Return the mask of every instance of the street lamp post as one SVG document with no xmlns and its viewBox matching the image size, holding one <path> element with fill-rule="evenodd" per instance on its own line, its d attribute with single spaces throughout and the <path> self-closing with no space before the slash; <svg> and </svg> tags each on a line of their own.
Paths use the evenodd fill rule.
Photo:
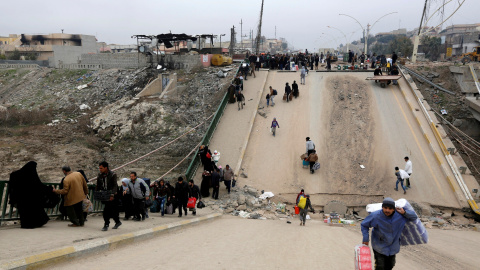
<svg viewBox="0 0 480 270">
<path fill-rule="evenodd" d="M 368 37 L 370 30 L 378 21 L 386 16 L 396 13 L 399 13 L 397 12 L 392 12 L 382 16 L 378 19 L 375 22 L 370 28 L 370 26 L 368 23 L 367 27 L 367 31 L 358 20 L 351 16 L 346 14 L 338 14 L 340 15 L 349 17 L 353 19 L 359 24 L 363 31 L 364 39 L 364 51 L 365 55 L 367 55 Z"/>
<path fill-rule="evenodd" d="M 341 32 L 344 36 L 346 41 L 347 51 L 347 53 L 349 49 L 349 45 L 346 35 L 344 33 L 344 32 L 337 28 L 331 26 L 327 26 L 328 28 L 332 28 L 337 30 Z"/>
<path fill-rule="evenodd" d="M 223 53 L 223 49 L 221 39 L 222 36 L 225 36 L 225 34 L 220 34 L 220 45 L 222 55 Z"/>
</svg>

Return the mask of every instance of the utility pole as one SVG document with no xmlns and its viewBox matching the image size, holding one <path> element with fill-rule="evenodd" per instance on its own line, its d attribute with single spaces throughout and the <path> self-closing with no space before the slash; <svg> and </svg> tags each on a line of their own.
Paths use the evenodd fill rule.
<svg viewBox="0 0 480 270">
<path fill-rule="evenodd" d="M 275 41 L 276 39 L 276 30 L 277 30 L 275 25 Z"/>
<path fill-rule="evenodd" d="M 262 0 L 261 10 L 260 14 L 260 18 L 257 31 L 256 45 L 255 50 L 257 55 L 259 54 L 260 46 L 261 36 L 261 32 L 262 22 L 263 12 L 264 0 Z"/>
<path fill-rule="evenodd" d="M 425 16 L 427 5 L 428 0 L 425 0 L 425 3 L 419 27 L 418 32 L 414 39 L 414 45 L 412 57 L 412 62 L 416 64 L 416 60 L 418 51 L 419 40 L 421 32 L 422 24 Z"/>
<path fill-rule="evenodd" d="M 236 34 L 235 31 L 235 27 L 234 25 L 231 29 L 231 38 L 229 50 L 229 53 L 232 57 L 234 53 L 235 44 L 236 40 L 235 35 Z"/>
<path fill-rule="evenodd" d="M 366 32 L 365 41 L 364 39 L 365 45 L 364 54 L 367 55 L 368 55 L 368 39 L 370 28 L 371 25 L 369 24 L 367 24 L 367 28 Z"/>
<path fill-rule="evenodd" d="M 242 18 L 240 23 L 241 27 L 241 47 L 243 50 L 243 20 Z"/>
</svg>

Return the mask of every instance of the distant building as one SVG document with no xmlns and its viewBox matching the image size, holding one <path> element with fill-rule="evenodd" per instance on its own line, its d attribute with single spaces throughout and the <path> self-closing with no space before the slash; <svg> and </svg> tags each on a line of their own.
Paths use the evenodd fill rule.
<svg viewBox="0 0 480 270">
<path fill-rule="evenodd" d="M 451 48 L 451 55 L 447 55 L 447 57 L 454 56 L 459 56 L 464 53 L 472 52 L 474 47 L 480 46 L 480 22 L 475 24 L 460 24 L 449 26 L 439 33 L 444 40 L 447 51 Z"/>
<path fill-rule="evenodd" d="M 399 29 L 388 32 L 380 32 L 375 35 L 375 37 L 379 37 L 391 35 L 406 35 L 407 33 L 407 32 L 406 28 L 401 28 L 403 29 Z"/>
<path fill-rule="evenodd" d="M 50 67 L 58 67 L 63 64 L 75 64 L 79 63 L 82 54 L 90 54 L 100 52 L 100 46 L 97 42 L 95 36 L 75 34 L 53 33 L 54 34 L 36 35 L 28 35 L 26 34 L 16 35 L 13 41 L 9 40 L 7 44 L 0 45 L 1 47 L 1 51 L 7 55 L 14 53 L 15 50 L 19 51 L 21 55 L 28 55 L 35 54 L 38 61 L 39 60 L 48 60 Z M 13 37 L 14 35 L 9 35 Z"/>
</svg>

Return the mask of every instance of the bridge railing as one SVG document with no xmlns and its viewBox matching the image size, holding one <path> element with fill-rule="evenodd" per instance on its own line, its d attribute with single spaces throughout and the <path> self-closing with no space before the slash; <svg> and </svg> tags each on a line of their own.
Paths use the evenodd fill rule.
<svg viewBox="0 0 480 270">
<path fill-rule="evenodd" d="M 201 142 L 201 145 L 208 145 L 214 133 L 227 105 L 228 101 L 228 90 L 224 96 L 206 132 Z M 195 174 L 197 169 L 200 164 L 200 159 L 198 155 L 198 148 L 189 165 L 185 174 L 187 179 L 188 180 L 192 179 Z M 241 63 L 236 71 L 235 78 L 240 70 Z"/>
<path fill-rule="evenodd" d="M 9 192 L 8 194 L 9 186 L 9 181 L 0 181 L 0 223 L 7 221 L 20 220 L 19 214 L 17 210 L 14 206 L 9 204 Z M 93 197 L 93 193 L 94 191 L 95 185 L 88 185 L 89 191 L 89 196 L 91 201 L 93 205 L 93 213 L 98 213 L 103 211 L 103 204 L 99 201 L 95 201 Z M 48 216 L 51 217 L 60 216 L 61 214 L 59 210 L 60 202 L 56 207 L 52 208 L 46 208 L 45 210 Z M 48 186 L 52 186 L 56 189 L 58 189 L 60 183 L 43 183 Z"/>
</svg>

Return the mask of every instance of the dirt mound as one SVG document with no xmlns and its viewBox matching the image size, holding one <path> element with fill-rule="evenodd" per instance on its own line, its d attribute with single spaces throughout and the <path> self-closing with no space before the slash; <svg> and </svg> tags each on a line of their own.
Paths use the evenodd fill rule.
<svg viewBox="0 0 480 270">
<path fill-rule="evenodd" d="M 370 193 L 375 191 L 371 187 L 371 180 L 375 176 L 373 170 L 365 170 L 361 169 L 360 165 L 367 165 L 372 160 L 373 152 L 372 144 L 375 140 L 375 124 L 372 120 L 372 105 L 373 99 L 366 83 L 360 79 L 350 76 L 336 76 L 328 78 L 326 85 L 329 90 L 326 102 L 332 105 L 327 113 L 329 124 L 326 135 L 327 147 L 326 153 L 329 153 L 329 163 L 335 166 L 327 166 L 332 169 L 328 171 L 327 176 L 330 179 L 338 179 L 336 187 L 339 193 L 350 193 L 356 190 L 354 193 Z M 350 181 L 348 185 L 338 184 L 340 183 Z"/>
</svg>

